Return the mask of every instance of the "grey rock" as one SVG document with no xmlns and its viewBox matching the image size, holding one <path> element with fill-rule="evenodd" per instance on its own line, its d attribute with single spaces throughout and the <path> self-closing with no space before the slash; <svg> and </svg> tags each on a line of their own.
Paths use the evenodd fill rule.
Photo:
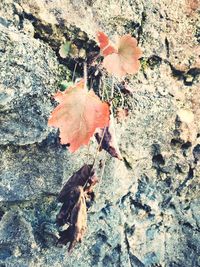
<svg viewBox="0 0 200 267">
<path fill-rule="evenodd" d="M 1 253 L 1 260 L 5 260 L 10 257 L 15 257 L 19 256 L 23 254 L 30 254 L 31 250 L 32 252 L 37 249 L 37 247 L 33 234 L 31 225 L 25 220 L 24 220 L 23 216 L 19 210 L 18 209 L 14 212 L 7 212 L 3 217 L 1 221 L 0 247 Z"/>
<path fill-rule="evenodd" d="M 23 34 L 8 29 L 4 27 L 0 26 L 1 35 L 0 36 L 0 45 L 1 49 L 0 56 L 0 73 L 1 77 L 0 92 L 1 123 L 0 130 L 0 144 L 16 144 L 21 145 L 30 144 L 44 140 L 48 135 L 49 131 L 46 126 L 47 124 L 47 119 L 51 110 L 51 95 L 55 90 L 55 83 L 58 72 L 58 64 L 56 60 L 55 55 L 49 47 L 37 40 Z"/>
<path fill-rule="evenodd" d="M 108 1 L 50 1 L 2 0 L 0 6 L 0 177 L 0 266 L 13 267 L 51 266 L 80 267 L 101 266 L 116 267 L 196 267 L 200 266 L 200 232 L 199 195 L 200 189 L 199 138 L 197 134 L 200 130 L 199 100 L 199 73 L 197 40 L 198 12 L 194 1 L 175 1 L 172 6 L 171 1 L 126 1 L 120 2 L 116 0 Z M 59 227 L 55 224 L 60 205 L 55 198 L 66 180 L 87 161 L 87 154 L 92 162 L 96 147 L 93 141 L 88 152 L 86 147 L 71 155 L 66 148 L 59 144 L 58 131 L 47 126 L 48 117 L 55 104 L 50 97 L 56 92 L 58 81 L 71 72 L 62 60 L 58 56 L 59 45 L 66 39 L 71 39 L 84 43 L 87 38 L 94 42 L 95 31 L 101 29 L 110 35 L 129 33 L 137 37 L 143 50 L 142 68 L 139 73 L 130 79 L 131 95 L 115 95 L 120 103 L 124 102 L 129 109 L 129 116 L 124 122 L 116 125 L 117 138 L 123 161 L 111 159 L 105 152 L 106 166 L 102 181 L 95 187 L 96 199 L 88 211 L 88 227 L 86 235 L 82 243 L 77 245 L 70 256 L 67 252 L 67 248 L 57 245 Z M 181 109 L 186 109 L 194 115 L 194 121 L 182 128 L 177 119 L 177 112 Z M 105 79 L 105 83 L 109 86 L 111 80 Z M 61 67 L 65 75 L 60 73 Z"/>
<path fill-rule="evenodd" d="M 64 149 L 56 143 L 50 144 L 48 142 L 44 142 L 38 145 L 14 146 L 1 146 L 0 155 L 1 153 L 1 165 L 0 170 L 1 174 L 0 195 L 1 201 L 13 201 L 26 200 L 34 198 L 41 194 L 56 194 L 61 186 L 63 177 L 63 166 L 66 153 L 66 149 Z"/>
</svg>

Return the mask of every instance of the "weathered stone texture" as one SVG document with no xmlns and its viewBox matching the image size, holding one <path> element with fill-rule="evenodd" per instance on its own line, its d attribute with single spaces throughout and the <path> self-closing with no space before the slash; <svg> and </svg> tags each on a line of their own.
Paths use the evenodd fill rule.
<svg viewBox="0 0 200 267">
<path fill-rule="evenodd" d="M 0 267 L 30 267 L 34 266 L 77 267 L 101 266 L 112 267 L 196 267 L 200 266 L 200 214 L 199 210 L 200 184 L 200 114 L 199 110 L 200 96 L 199 28 L 200 28 L 198 0 L 158 1 L 125 0 L 97 1 L 31 0 L 2 0 L 0 5 L 0 196 Z M 85 48 L 84 39 L 94 45 L 95 33 L 99 28 L 110 35 L 130 33 L 138 39 L 143 52 L 142 67 L 138 74 L 130 79 L 130 87 L 134 88 L 131 95 L 123 95 L 130 114 L 126 121 L 115 126 L 123 161 L 112 159 L 107 155 L 105 172 L 102 180 L 96 190 L 96 201 L 89 210 L 88 230 L 82 244 L 77 246 L 70 256 L 65 247 L 56 246 L 58 230 L 55 221 L 59 207 L 56 197 L 62 185 L 87 159 L 87 148 L 83 148 L 71 155 L 64 146 L 60 146 L 57 131 L 46 126 L 48 117 L 55 104 L 51 97 L 57 89 L 58 83 L 72 71 L 65 61 L 60 58 L 58 52 L 60 44 L 66 39 L 79 40 L 81 49 Z M 88 153 L 93 157 L 96 148 L 93 142 Z"/>
</svg>

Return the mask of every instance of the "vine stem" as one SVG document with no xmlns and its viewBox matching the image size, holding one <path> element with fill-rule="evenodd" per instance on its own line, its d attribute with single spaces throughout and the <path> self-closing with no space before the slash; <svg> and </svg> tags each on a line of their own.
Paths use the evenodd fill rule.
<svg viewBox="0 0 200 267">
<path fill-rule="evenodd" d="M 116 89 L 117 88 L 119 93 L 121 97 L 122 102 L 121 107 L 122 108 L 124 108 L 124 103 L 125 101 L 120 89 L 118 85 L 116 85 Z"/>
<path fill-rule="evenodd" d="M 104 156 L 103 162 L 101 175 L 99 179 L 99 185 L 96 191 L 96 199 L 98 197 L 99 193 L 102 180 L 105 170 L 105 164 L 107 159 L 106 158 L 106 153 L 105 151 Z"/>
<path fill-rule="evenodd" d="M 87 77 L 88 79 L 87 75 L 88 77 L 87 72 L 87 65 L 85 61 L 83 66 L 84 72 L 84 90 L 88 89 L 87 88 Z"/>
<path fill-rule="evenodd" d="M 114 96 L 114 76 L 112 76 L 111 94 L 110 95 L 110 109 L 111 113 L 110 116 L 113 116 L 113 111 L 112 100 Z M 106 154 L 104 154 L 104 158 L 103 163 L 101 175 L 99 181 L 99 186 L 96 192 L 96 197 L 98 196 L 100 188 L 100 184 L 102 180 L 105 170 L 106 156 Z M 105 131 L 106 127 L 105 126 L 104 130 L 101 140 L 100 144 L 99 145 L 98 152 L 99 150 L 99 149 L 101 146 L 103 140 L 104 134 L 105 136 Z M 94 163 L 95 165 L 95 162 Z"/>
<path fill-rule="evenodd" d="M 112 76 L 112 80 L 111 89 L 111 96 L 110 94 L 111 101 L 112 101 L 112 100 L 114 96 L 114 76 Z M 111 102 L 111 103 L 112 103 L 112 102 Z"/>
<path fill-rule="evenodd" d="M 102 101 L 105 101 L 109 102 L 109 98 L 107 90 L 105 88 L 105 84 L 102 80 L 101 78 L 100 81 L 102 88 L 102 93 L 100 95 L 102 99 Z M 103 77 L 104 79 L 104 76 Z"/>
<path fill-rule="evenodd" d="M 97 157 L 99 153 L 99 151 L 101 147 L 105 133 L 106 129 L 106 127 L 104 127 L 102 136 L 99 144 L 96 151 L 93 162 L 92 166 L 94 166 L 96 162 Z"/>
<path fill-rule="evenodd" d="M 77 62 L 74 67 L 72 79 L 72 82 L 74 82 L 75 74 L 77 66 Z"/>
<path fill-rule="evenodd" d="M 106 127 L 104 127 L 102 136 L 99 144 L 96 151 L 92 165 L 90 172 L 91 173 L 95 165 L 99 151 L 101 147 L 105 133 L 106 129 Z M 110 99 L 110 106 L 111 114 L 113 114 L 112 100 L 114 95 L 114 76 L 112 76 L 111 94 L 110 97 L 111 101 Z M 85 78 L 84 88 L 86 88 L 87 78 L 87 66 L 85 62 L 84 64 L 84 80 Z M 105 167 L 105 159 L 104 162 L 101 176 L 100 181 L 102 178 L 104 173 Z M 87 184 L 90 177 L 90 174 L 89 176 L 85 183 L 83 187 L 84 187 L 84 189 Z"/>
<path fill-rule="evenodd" d="M 83 187 L 84 188 L 85 188 L 87 184 L 89 179 L 90 179 L 90 175 L 93 169 L 97 159 L 97 157 L 99 153 L 100 148 L 105 134 L 106 128 L 107 127 L 104 127 L 102 136 L 99 144 L 96 150 L 96 151 L 92 165 L 88 178 L 85 183 Z"/>
</svg>

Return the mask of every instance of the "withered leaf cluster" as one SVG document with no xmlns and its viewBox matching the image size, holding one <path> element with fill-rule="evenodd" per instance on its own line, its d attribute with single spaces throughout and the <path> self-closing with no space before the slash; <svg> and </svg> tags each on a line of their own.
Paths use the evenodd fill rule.
<svg viewBox="0 0 200 267">
<path fill-rule="evenodd" d="M 93 187 L 98 181 L 97 176 L 96 178 L 95 172 L 92 165 L 87 165 L 85 164 L 82 168 L 72 175 L 62 189 L 58 197 L 58 201 L 63 204 L 57 217 L 57 224 L 60 226 L 66 225 L 69 227 L 65 230 L 59 232 L 60 237 L 58 243 L 66 245 L 69 243 L 68 251 L 70 252 L 74 247 L 77 242 L 81 242 L 84 235 L 86 231 L 87 225 L 87 207 L 86 203 L 94 200 L 94 196 Z"/>
</svg>

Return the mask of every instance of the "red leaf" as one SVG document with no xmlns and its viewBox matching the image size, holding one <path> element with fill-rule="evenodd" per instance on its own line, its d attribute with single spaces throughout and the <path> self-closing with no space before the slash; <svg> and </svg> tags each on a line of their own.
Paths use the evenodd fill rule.
<svg viewBox="0 0 200 267">
<path fill-rule="evenodd" d="M 100 44 L 100 46 L 101 52 L 103 56 L 106 56 L 112 53 L 116 53 L 118 51 L 110 44 L 109 44 L 110 42 L 107 35 L 106 35 L 102 32 L 98 32 L 97 35 L 98 40 Z"/>
<path fill-rule="evenodd" d="M 54 109 L 48 121 L 48 125 L 59 128 L 60 132 L 61 144 L 70 144 L 69 150 L 72 152 L 76 151 L 79 147 L 83 145 L 87 145 L 90 139 L 93 135 L 96 129 L 96 128 L 103 127 L 107 126 L 109 122 L 109 105 L 106 103 L 101 101 L 97 95 L 96 96 L 93 90 L 88 91 L 84 86 L 84 80 L 81 80 L 80 82 L 69 88 L 63 92 L 58 92 L 54 97 L 60 104 Z"/>
<path fill-rule="evenodd" d="M 98 38 L 100 45 L 101 52 L 104 57 L 103 64 L 103 66 L 109 73 L 114 75 L 118 77 L 122 77 L 126 75 L 127 73 L 130 74 L 134 74 L 139 70 L 140 66 L 139 58 L 140 58 L 142 54 L 141 49 L 137 47 L 137 40 L 129 35 L 129 34 L 122 36 L 119 40 L 118 45 L 116 49 L 111 45 L 109 44 L 109 40 L 107 36 L 102 32 L 98 32 Z"/>
</svg>

